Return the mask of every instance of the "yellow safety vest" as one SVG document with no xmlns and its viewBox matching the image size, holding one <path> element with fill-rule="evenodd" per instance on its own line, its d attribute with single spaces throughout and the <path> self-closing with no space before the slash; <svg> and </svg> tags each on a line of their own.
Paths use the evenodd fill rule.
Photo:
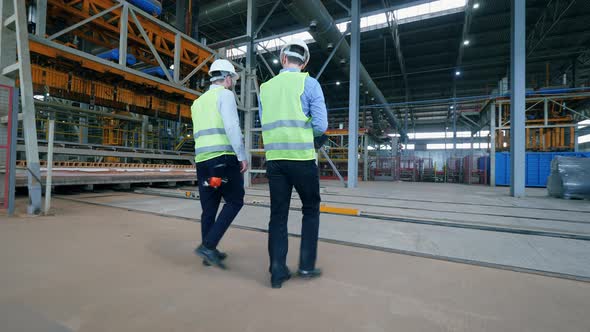
<svg viewBox="0 0 590 332">
<path fill-rule="evenodd" d="M 221 115 L 218 110 L 217 105 L 219 94 L 223 91 L 224 87 L 216 87 L 211 89 L 195 100 L 191 108 L 191 113 L 193 124 L 193 129 L 195 144 L 195 161 L 198 163 L 223 155 L 235 155 L 233 148 L 226 134 L 224 124 Z"/>
<path fill-rule="evenodd" d="M 304 115 L 301 102 L 305 81 L 309 74 L 306 73 L 284 71 L 269 81 L 261 85 L 260 92 L 260 99 L 262 106 L 262 133 L 265 152 L 267 160 L 314 160 L 316 156 L 313 131 L 311 124 L 311 118 Z"/>
</svg>

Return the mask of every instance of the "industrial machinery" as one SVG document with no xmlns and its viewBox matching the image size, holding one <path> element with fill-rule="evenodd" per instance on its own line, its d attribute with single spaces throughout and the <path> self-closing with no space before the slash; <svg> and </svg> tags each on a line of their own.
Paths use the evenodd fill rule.
<svg viewBox="0 0 590 332">
<path fill-rule="evenodd" d="M 118 183 L 191 181 L 194 177 L 194 157 L 190 105 L 202 93 L 209 65 L 217 54 L 212 50 L 158 18 L 163 10 L 159 0 L 46 0 L 46 7 L 42 2 L 26 0 L 33 89 L 35 97 L 36 122 L 41 160 L 48 151 L 49 131 L 49 119 L 55 120 L 55 166 L 63 172 L 69 168 L 75 168 L 78 175 L 78 181 L 67 181 L 62 178 L 64 184 L 109 183 L 106 177 L 85 182 L 83 178 L 91 178 L 85 169 L 100 169 L 107 173 L 122 169 L 135 169 L 135 173 L 145 170 L 152 178 L 131 177 L 129 171 L 123 173 L 130 181 L 110 176 L 112 181 Z M 17 148 L 20 167 L 25 167 L 24 158 L 25 145 L 21 137 Z M 53 184 L 60 185 L 60 173 L 56 172 Z M 193 168 L 190 172 L 185 172 L 184 167 Z M 23 177 L 16 185 L 24 185 Z M 168 169 L 167 174 L 161 169 Z"/>
<path fill-rule="evenodd" d="M 538 98 L 527 98 L 526 120 L 525 139 L 527 151 L 551 152 L 560 151 L 573 151 L 575 146 L 575 112 L 571 112 L 569 105 L 588 97 L 586 96 L 565 95 L 563 96 L 557 96 Z M 496 151 L 510 151 L 510 131 L 506 129 L 499 129 L 496 134 L 495 145 Z M 504 126 L 510 118 L 510 104 L 504 104 L 498 115 L 500 127 Z"/>
<path fill-rule="evenodd" d="M 329 163 L 328 158 L 331 160 L 340 174 L 344 177 L 348 177 L 348 142 L 349 138 L 347 129 L 329 129 L 326 133 L 328 139 L 325 145 L 325 150 L 328 157 L 327 159 L 324 155 L 319 155 L 319 161 L 320 175 L 322 179 L 339 179 L 335 169 Z M 357 176 L 362 176 L 363 165 L 365 165 L 366 161 L 364 150 L 365 140 L 368 140 L 368 130 L 362 127 L 359 131 L 359 154 L 362 158 L 359 158 L 359 173 Z"/>
</svg>

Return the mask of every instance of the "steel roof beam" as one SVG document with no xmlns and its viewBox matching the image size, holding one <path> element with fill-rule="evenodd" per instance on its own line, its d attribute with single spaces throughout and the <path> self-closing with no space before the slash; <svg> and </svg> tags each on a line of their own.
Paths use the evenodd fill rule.
<svg viewBox="0 0 590 332">
<path fill-rule="evenodd" d="M 342 34 L 336 26 L 334 20 L 320 0 L 293 0 L 285 6 L 296 20 L 303 24 L 308 24 L 314 19 L 317 23 L 317 28 L 310 32 L 318 44 L 327 50 L 327 44 L 336 42 L 341 38 Z M 396 128 L 403 136 L 405 133 L 395 118 L 394 111 L 387 104 L 386 98 L 371 78 L 369 74 L 361 63 L 359 62 L 360 78 L 364 85 L 363 89 L 368 90 L 374 96 L 378 103 L 386 105 L 383 110 L 386 118 L 392 127 Z M 338 49 L 337 54 L 341 59 L 350 59 L 350 46 L 347 41 L 343 41 Z"/>
<path fill-rule="evenodd" d="M 535 24 L 534 28 L 530 32 L 527 37 L 526 43 L 527 47 L 527 56 L 530 56 L 543 41 L 550 31 L 559 23 L 561 19 L 577 0 L 552 0 L 550 2 Z"/>
<path fill-rule="evenodd" d="M 401 49 L 401 44 L 399 34 L 399 30 L 396 17 L 394 11 L 387 11 L 386 14 L 388 27 L 393 41 L 400 69 L 404 83 L 405 91 L 405 100 L 408 101 L 410 100 L 410 90 L 403 53 Z M 390 7 L 388 0 L 382 0 L 383 7 L 386 8 Z M 413 112 L 410 108 L 412 124 L 414 122 L 414 117 Z M 406 115 L 405 124 L 406 128 L 405 129 L 407 133 L 407 117 Z M 407 108 L 405 111 L 407 116 Z"/>
</svg>

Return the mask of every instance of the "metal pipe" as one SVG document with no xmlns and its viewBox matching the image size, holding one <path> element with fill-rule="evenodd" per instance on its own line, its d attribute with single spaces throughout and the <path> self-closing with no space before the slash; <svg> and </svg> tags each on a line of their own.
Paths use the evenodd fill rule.
<svg viewBox="0 0 590 332">
<path fill-rule="evenodd" d="M 335 43 L 340 39 L 342 35 L 333 19 L 323 4 L 317 0 L 294 0 L 290 1 L 285 1 L 285 6 L 294 18 L 302 24 L 307 26 L 313 20 L 317 22 L 316 28 L 309 31 L 315 40 L 323 49 L 327 49 L 328 43 Z M 386 98 L 374 82 L 363 65 L 359 62 L 360 81 L 364 84 L 364 88 L 369 91 L 370 94 L 374 96 L 378 104 L 384 104 L 384 113 L 388 122 L 405 137 L 405 133 L 397 121 L 392 108 L 388 104 Z M 338 48 L 337 54 L 339 57 L 332 60 L 339 62 L 339 58 L 348 59 L 350 54 L 350 46 L 346 40 Z"/>
<path fill-rule="evenodd" d="M 243 13 L 247 11 L 247 0 L 234 0 L 232 1 L 225 1 L 220 6 L 220 2 L 216 1 L 212 2 L 208 5 L 202 6 L 199 9 L 199 14 L 198 18 L 199 22 L 199 25 L 207 25 L 220 20 L 239 14 Z M 259 7 L 266 5 L 270 3 L 276 2 L 276 0 L 258 0 L 256 5 Z"/>
</svg>

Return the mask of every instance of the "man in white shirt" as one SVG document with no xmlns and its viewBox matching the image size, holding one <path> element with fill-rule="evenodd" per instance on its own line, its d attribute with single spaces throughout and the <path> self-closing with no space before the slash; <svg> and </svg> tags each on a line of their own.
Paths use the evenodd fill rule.
<svg viewBox="0 0 590 332">
<path fill-rule="evenodd" d="M 214 265 L 224 268 L 223 260 L 228 256 L 217 249 L 219 242 L 243 206 L 243 199 L 245 194 L 243 174 L 248 168 L 248 164 L 234 94 L 231 90 L 239 77 L 233 66 L 228 60 L 221 59 L 216 61 L 210 66 L 211 85 L 208 91 L 198 98 L 193 104 L 191 109 L 195 142 L 195 159 L 197 167 L 197 176 L 202 210 L 201 221 L 202 244 L 194 250 L 197 255 L 203 257 L 205 265 Z M 222 197 L 226 201 L 218 217 L 217 215 Z"/>
</svg>

